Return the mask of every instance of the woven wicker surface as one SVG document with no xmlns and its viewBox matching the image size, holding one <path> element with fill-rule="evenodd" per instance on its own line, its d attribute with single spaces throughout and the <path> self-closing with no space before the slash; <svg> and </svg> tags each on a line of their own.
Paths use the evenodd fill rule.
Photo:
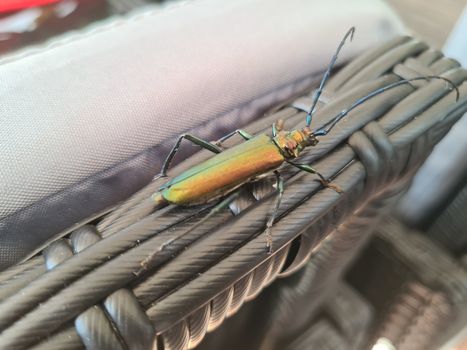
<svg viewBox="0 0 467 350">
<path fill-rule="evenodd" d="M 207 333 L 217 328 L 225 318 L 234 314 L 244 302 L 252 299 L 278 276 L 293 274 L 311 258 L 317 272 L 312 284 L 319 296 L 332 286 L 369 236 L 372 227 L 407 184 L 414 172 L 436 143 L 467 108 L 467 74 L 455 61 L 443 58 L 440 52 L 429 50 L 426 44 L 404 36 L 386 44 L 352 62 L 332 79 L 326 92 L 329 104 L 321 107 L 315 118 L 315 126 L 322 125 L 358 98 L 401 77 L 407 78 L 427 74 L 442 74 L 460 86 L 461 98 L 455 103 L 455 95 L 444 82 L 434 80 L 396 88 L 369 101 L 357 109 L 315 147 L 304 154 L 300 161 L 313 165 L 343 190 L 343 195 L 323 187 L 313 176 L 285 167 L 282 172 L 286 180 L 284 198 L 273 230 L 275 253 L 268 255 L 263 232 L 276 193 L 268 180 L 245 191 L 233 210 L 224 210 L 192 229 L 206 214 L 208 208 L 183 208 L 170 206 L 154 212 L 148 196 L 164 182 L 156 180 L 94 226 L 88 225 L 77 230 L 68 238 L 54 243 L 39 256 L 0 275 L 0 348 L 11 349 L 38 348 L 43 349 L 88 347 L 102 349 L 149 348 L 156 334 L 158 346 L 167 349 L 186 349 L 195 347 Z M 286 119 L 287 127 L 302 126 L 305 114 L 292 107 L 286 107 L 263 118 L 246 128 L 250 133 L 269 132 L 270 124 L 279 118 Z M 160 252 L 144 274 L 135 276 L 143 259 L 156 250 L 169 238 L 188 229 L 188 234 Z M 172 176 L 212 155 L 201 151 L 170 172 Z M 318 297 L 308 307 L 315 310 L 321 301 Z M 304 316 L 304 310 L 300 310 L 297 316 Z M 282 317 L 279 309 L 277 321 Z"/>
</svg>

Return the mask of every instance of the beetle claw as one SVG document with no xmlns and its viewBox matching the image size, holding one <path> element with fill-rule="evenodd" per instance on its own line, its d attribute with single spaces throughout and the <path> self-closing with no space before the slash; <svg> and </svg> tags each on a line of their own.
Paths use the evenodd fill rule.
<svg viewBox="0 0 467 350">
<path fill-rule="evenodd" d="M 271 254 L 273 252 L 272 241 L 272 236 L 270 227 L 267 227 L 266 230 L 265 235 L 266 233 L 266 246 L 268 249 L 268 254 Z"/>
<path fill-rule="evenodd" d="M 283 119 L 278 119 L 276 123 L 275 122 L 276 130 L 279 132 L 283 130 L 285 124 Z"/>
<path fill-rule="evenodd" d="M 326 180 L 321 180 L 321 182 L 323 185 L 323 186 L 331 189 L 340 194 L 344 192 L 338 185 L 333 184 Z"/>
</svg>

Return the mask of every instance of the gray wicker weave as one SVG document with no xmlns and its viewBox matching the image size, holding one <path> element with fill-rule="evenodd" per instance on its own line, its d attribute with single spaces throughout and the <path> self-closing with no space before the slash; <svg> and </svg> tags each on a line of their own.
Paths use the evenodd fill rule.
<svg viewBox="0 0 467 350">
<path fill-rule="evenodd" d="M 278 277 L 291 275 L 310 261 L 307 269 L 313 269 L 313 277 L 306 281 L 314 296 L 308 303 L 290 303 L 290 308 L 282 311 L 280 302 L 271 321 L 270 333 L 293 316 L 297 323 L 290 326 L 290 332 L 313 313 L 336 284 L 343 271 L 367 240 L 375 226 L 407 184 L 418 167 L 451 126 L 467 109 L 467 72 L 455 62 L 428 48 L 426 44 L 408 37 L 400 37 L 369 52 L 349 64 L 331 80 L 325 94 L 329 103 L 321 106 L 315 118 L 315 127 L 323 124 L 359 97 L 399 79 L 429 74 L 441 74 L 459 86 L 461 97 L 455 104 L 455 93 L 442 81 L 429 81 L 398 87 L 370 100 L 353 112 L 316 146 L 304 154 L 301 161 L 314 166 L 345 191 L 342 195 L 322 186 L 313 176 L 288 167 L 282 169 L 286 181 L 284 197 L 273 231 L 275 252 L 270 256 L 265 246 L 264 228 L 275 194 L 269 181 L 246 188 L 243 196 L 231 209 L 218 213 L 192 230 L 210 208 L 169 206 L 154 212 L 148 196 L 164 182 L 157 179 L 93 226 L 86 225 L 73 232 L 70 237 L 53 243 L 38 256 L 0 274 L 0 349 L 73 349 L 85 347 L 91 349 L 147 349 L 154 345 L 161 349 L 189 349 L 199 344 L 207 332 L 213 331 L 228 317 L 236 313 L 243 303 L 254 298 Z M 260 119 L 245 129 L 252 133 L 269 131 L 271 123 L 279 118 L 285 119 L 288 128 L 303 124 L 305 113 L 298 107 L 304 100 L 299 98 L 294 107 L 289 105 Z M 161 246 L 167 239 L 187 230 L 191 232 L 159 253 L 144 275 L 136 275 L 142 260 Z M 172 170 L 169 175 L 173 175 L 212 155 L 200 152 Z"/>
</svg>

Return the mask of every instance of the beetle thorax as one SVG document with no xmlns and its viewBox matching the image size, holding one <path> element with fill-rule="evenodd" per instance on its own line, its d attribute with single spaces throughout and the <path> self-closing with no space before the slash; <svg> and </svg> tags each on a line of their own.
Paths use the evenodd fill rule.
<svg viewBox="0 0 467 350">
<path fill-rule="evenodd" d="M 307 147 L 316 145 L 319 142 L 309 128 L 306 127 L 301 130 L 284 131 L 280 131 L 273 139 L 275 143 L 280 149 L 283 154 L 286 158 L 297 158 L 302 151 Z"/>
</svg>

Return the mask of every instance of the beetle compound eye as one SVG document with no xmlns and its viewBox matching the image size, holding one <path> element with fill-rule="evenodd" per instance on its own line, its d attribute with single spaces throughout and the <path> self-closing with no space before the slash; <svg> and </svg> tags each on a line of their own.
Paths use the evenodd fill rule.
<svg viewBox="0 0 467 350">
<path fill-rule="evenodd" d="M 319 143 L 319 141 L 314 134 L 312 134 L 308 136 L 307 140 L 307 144 L 310 146 L 314 146 Z"/>
</svg>

